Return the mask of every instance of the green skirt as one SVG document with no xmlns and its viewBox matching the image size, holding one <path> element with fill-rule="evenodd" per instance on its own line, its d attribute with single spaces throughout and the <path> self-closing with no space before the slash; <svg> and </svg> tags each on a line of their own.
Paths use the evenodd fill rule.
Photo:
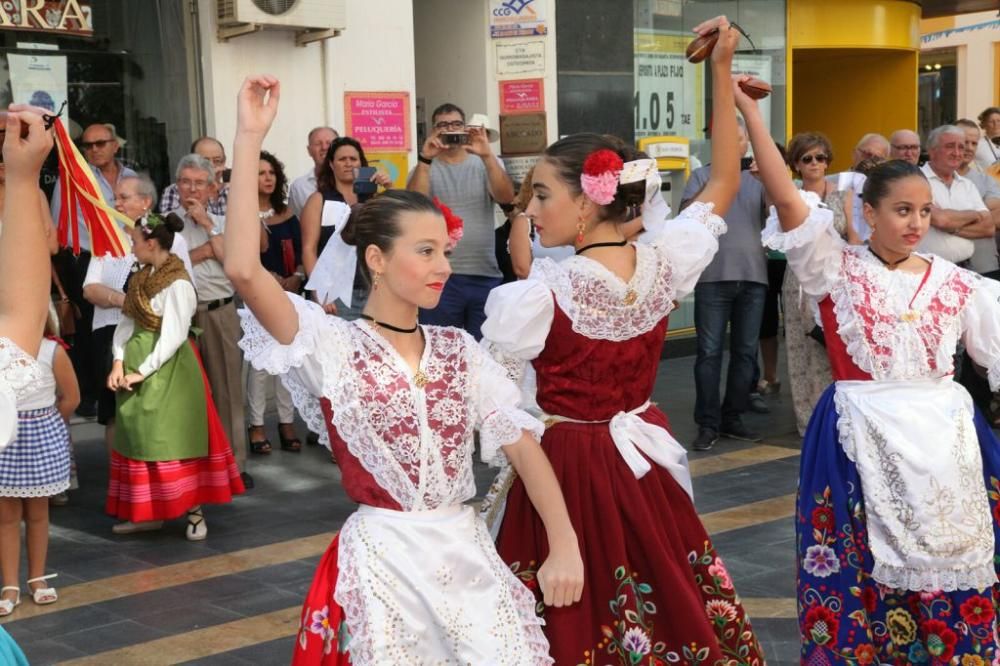
<svg viewBox="0 0 1000 666">
<path fill-rule="evenodd" d="M 208 429 L 206 396 L 201 367 L 190 344 L 186 342 L 158 370 L 134 387 L 132 391 L 118 390 L 116 397 L 117 410 L 114 448 L 121 455 L 130 459 L 144 461 L 168 461 L 204 457 L 208 452 Z M 134 373 L 155 347 L 160 332 L 137 328 L 124 347 L 124 374 Z"/>
</svg>

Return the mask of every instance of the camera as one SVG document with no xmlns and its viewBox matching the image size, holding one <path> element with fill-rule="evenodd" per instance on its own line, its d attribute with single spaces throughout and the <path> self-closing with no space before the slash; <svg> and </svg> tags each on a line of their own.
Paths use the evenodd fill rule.
<svg viewBox="0 0 1000 666">
<path fill-rule="evenodd" d="M 456 145 L 467 145 L 469 142 L 469 135 L 465 132 L 446 132 L 440 134 L 439 137 L 444 144 L 449 146 Z"/>
</svg>

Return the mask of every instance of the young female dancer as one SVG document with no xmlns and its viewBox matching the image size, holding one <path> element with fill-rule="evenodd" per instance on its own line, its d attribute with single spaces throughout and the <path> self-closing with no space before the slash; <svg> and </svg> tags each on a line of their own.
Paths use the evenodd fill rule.
<svg viewBox="0 0 1000 666">
<path fill-rule="evenodd" d="M 544 246 L 573 244 L 578 255 L 562 261 L 536 260 L 529 279 L 498 288 L 490 296 L 484 333 L 487 345 L 516 376 L 523 376 L 529 361 L 537 378 L 537 403 L 550 417 L 542 443 L 565 493 L 573 525 L 583 544 L 587 587 L 580 605 L 545 610 L 546 632 L 557 664 L 615 663 L 762 664 L 760 649 L 725 568 L 695 512 L 684 450 L 669 433 L 666 417 L 650 400 L 669 316 L 677 301 L 690 292 L 718 248 L 717 237 L 727 229 L 721 218 L 738 190 L 737 128 L 730 69 L 738 34 L 721 16 L 695 28 L 699 35 L 721 30 L 713 54 L 713 123 L 711 179 L 693 204 L 640 244 L 630 244 L 623 230 L 629 207 L 649 203 L 659 189 L 654 160 L 623 161 L 621 144 L 595 134 L 570 135 L 549 147 L 533 172 L 534 197 L 527 209 Z M 521 579 L 531 580 L 550 547 L 523 484 L 517 479 L 511 486 L 497 543 L 499 552 Z"/>
<path fill-rule="evenodd" d="M 936 256 L 915 253 L 929 226 L 933 198 L 928 181 L 918 168 L 900 160 L 881 164 L 869 174 L 862 191 L 864 217 L 872 231 L 867 245 L 848 245 L 833 227 L 833 214 L 814 193 L 797 191 L 788 176 L 755 103 L 737 92 L 737 101 L 746 120 L 763 182 L 775 206 L 763 236 L 768 247 L 783 250 L 804 291 L 818 300 L 834 383 L 824 392 L 811 418 L 803 443 L 797 517 L 798 601 L 803 663 L 989 664 L 1000 657 L 997 642 L 998 561 L 997 536 L 1000 525 L 1000 445 L 963 386 L 953 381 L 953 358 L 959 339 L 975 362 L 987 368 L 993 391 L 1000 385 L 1000 286 Z"/>
<path fill-rule="evenodd" d="M 258 151 L 278 108 L 279 83 L 270 76 L 249 77 L 239 93 L 239 113 L 225 242 L 225 270 L 253 314 L 244 314 L 242 347 L 253 366 L 282 376 L 306 422 L 336 450 L 346 492 L 362 506 L 349 518 L 319 566 L 304 609 L 294 663 L 400 664 L 404 663 L 551 664 L 530 591 L 501 563 L 484 525 L 464 503 L 476 494 L 472 471 L 473 431 L 478 428 L 484 460 L 496 464 L 506 455 L 523 476 L 553 549 L 538 573 L 546 603 L 564 607 L 578 600 L 584 583 L 578 544 L 553 472 L 537 442 L 543 425 L 517 408 L 519 392 L 501 369 L 462 330 L 416 325 L 418 307 L 434 307 L 450 272 L 447 255 L 451 242 L 445 220 L 427 197 L 406 191 L 385 193 L 354 212 L 342 239 L 356 246 L 358 264 L 372 288 L 361 319 L 351 322 L 325 315 L 321 306 L 285 292 L 260 263 L 254 208 Z"/>
</svg>

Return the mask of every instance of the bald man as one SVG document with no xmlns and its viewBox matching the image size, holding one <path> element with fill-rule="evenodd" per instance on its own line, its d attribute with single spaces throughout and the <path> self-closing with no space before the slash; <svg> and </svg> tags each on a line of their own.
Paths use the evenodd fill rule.
<svg viewBox="0 0 1000 666">
<path fill-rule="evenodd" d="M 192 143 L 191 152 L 207 159 L 212 165 L 215 178 L 212 185 L 213 189 L 208 202 L 207 211 L 214 215 L 225 216 L 227 206 L 228 184 L 224 182 L 224 176 L 227 157 L 224 146 L 218 139 L 208 136 L 204 136 L 197 139 Z M 182 207 L 176 183 L 172 183 L 164 189 L 160 199 L 159 211 L 163 214 L 167 214 Z"/>
<path fill-rule="evenodd" d="M 77 323 L 69 353 L 80 385 L 81 401 L 76 411 L 78 415 L 89 418 L 96 416 L 96 401 L 101 387 L 96 381 L 97 373 L 94 367 L 94 354 L 92 350 L 91 334 L 93 315 L 93 305 L 83 298 L 82 289 L 91 257 L 91 238 L 81 210 L 78 206 L 75 215 L 80 254 L 76 257 L 70 252 L 61 252 L 55 260 L 56 269 L 68 297 L 79 309 L 81 316 Z M 110 206 L 115 206 L 114 190 L 119 180 L 126 177 L 135 177 L 136 173 L 116 158 L 122 144 L 111 123 L 96 123 L 88 126 L 81 135 L 79 145 L 98 183 L 103 200 Z M 62 207 L 60 185 L 57 181 L 51 200 L 51 210 L 54 221 L 58 222 Z M 69 247 L 74 246 L 71 239 Z"/>
<path fill-rule="evenodd" d="M 919 135 L 911 130 L 901 129 L 892 133 L 889 139 L 890 148 L 889 155 L 889 159 L 896 159 L 910 162 L 911 164 L 918 165 L 920 156 L 921 142 Z"/>
<path fill-rule="evenodd" d="M 295 216 L 300 216 L 307 200 L 317 189 L 317 178 L 326 158 L 326 154 L 332 142 L 340 136 L 333 128 L 322 126 L 311 129 L 308 135 L 307 152 L 313 162 L 313 166 L 309 171 L 295 179 L 290 185 L 289 194 L 289 204 Z"/>
<path fill-rule="evenodd" d="M 853 152 L 852 171 L 856 169 L 859 163 L 867 159 L 875 159 L 882 161 L 888 159 L 890 148 L 889 141 L 883 136 L 877 133 L 870 133 L 865 135 L 860 139 Z"/>
</svg>

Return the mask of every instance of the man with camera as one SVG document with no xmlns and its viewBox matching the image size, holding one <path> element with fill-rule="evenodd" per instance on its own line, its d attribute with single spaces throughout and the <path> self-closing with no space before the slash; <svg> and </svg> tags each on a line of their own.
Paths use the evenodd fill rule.
<svg viewBox="0 0 1000 666">
<path fill-rule="evenodd" d="M 444 103 L 432 113 L 433 131 L 424 143 L 407 186 L 410 190 L 437 197 L 464 221 L 463 237 L 451 254 L 452 275 L 446 284 L 438 306 L 432 310 L 420 310 L 420 320 L 425 324 L 454 326 L 465 329 L 477 339 L 481 339 L 481 325 L 485 319 L 484 306 L 490 291 L 501 283 L 502 277 L 495 255 L 494 203 L 507 204 L 515 198 L 513 184 L 490 145 L 495 134 L 485 126 L 466 125 L 465 112 L 454 104 Z"/>
</svg>

